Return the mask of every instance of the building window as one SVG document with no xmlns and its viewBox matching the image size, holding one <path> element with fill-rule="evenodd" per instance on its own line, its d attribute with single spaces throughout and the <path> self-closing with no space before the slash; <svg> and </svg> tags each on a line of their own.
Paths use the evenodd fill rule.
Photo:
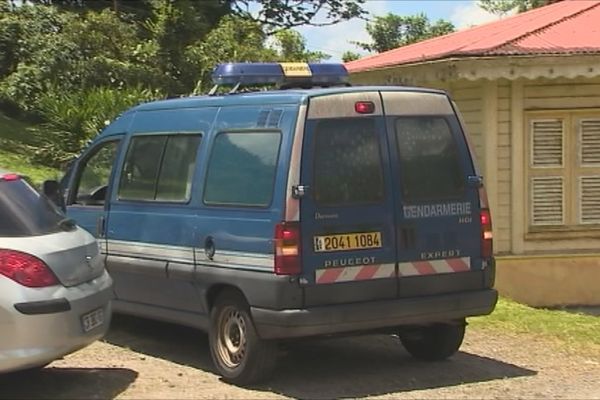
<svg viewBox="0 0 600 400">
<path fill-rule="evenodd" d="M 538 231 L 569 228 L 584 228 L 593 225 L 600 225 L 600 113 L 574 112 L 531 112 L 527 114 L 528 133 L 527 148 L 528 157 L 529 231 Z"/>
</svg>

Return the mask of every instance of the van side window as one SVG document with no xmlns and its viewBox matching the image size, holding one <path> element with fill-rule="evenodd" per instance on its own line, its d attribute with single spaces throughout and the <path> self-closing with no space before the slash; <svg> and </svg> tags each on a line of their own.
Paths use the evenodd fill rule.
<svg viewBox="0 0 600 400">
<path fill-rule="evenodd" d="M 116 157 L 119 141 L 116 140 L 103 143 L 97 148 L 89 158 L 82 163 L 78 177 L 78 181 L 75 185 L 76 189 L 74 199 L 75 204 L 102 206 L 104 204 L 110 177 Z"/>
<path fill-rule="evenodd" d="M 272 197 L 281 137 L 280 132 L 228 132 L 217 135 L 214 141 L 209 162 L 204 193 L 204 203 L 210 205 L 227 205 L 264 207 L 270 204 Z"/>
<path fill-rule="evenodd" d="M 464 180 L 457 146 L 448 123 L 443 117 L 403 117 L 396 120 L 395 126 L 400 164 L 400 175 L 402 179 L 403 198 L 407 201 L 424 201 L 443 198 L 451 198 L 460 196 L 464 188 Z"/>
<path fill-rule="evenodd" d="M 119 200 L 170 201 L 188 201 L 191 193 L 191 185 L 196 158 L 197 149 L 201 139 L 199 135 L 150 135 L 148 136 L 136 136 L 131 139 L 120 181 L 118 196 Z"/>
<path fill-rule="evenodd" d="M 191 187 L 196 159 L 197 150 L 201 140 L 200 136 L 170 136 L 167 142 L 159 175 L 156 197 L 158 201 L 185 201 L 189 200 L 191 193 Z"/>
<path fill-rule="evenodd" d="M 382 202 L 384 195 L 384 187 L 382 169 L 382 163 L 374 120 L 369 118 L 345 118 L 319 121 L 315 133 L 315 159 L 314 163 L 315 201 L 321 205 L 350 205 L 374 203 Z"/>
</svg>

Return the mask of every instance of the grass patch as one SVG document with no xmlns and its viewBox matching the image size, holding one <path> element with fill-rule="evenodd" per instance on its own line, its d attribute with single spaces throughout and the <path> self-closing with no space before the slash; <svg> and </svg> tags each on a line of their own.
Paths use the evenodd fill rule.
<svg viewBox="0 0 600 400">
<path fill-rule="evenodd" d="M 26 156 L 6 151 L 0 149 L 0 169 L 4 169 L 24 175 L 30 178 L 34 184 L 38 185 L 45 180 L 50 179 L 58 179 L 61 175 L 59 170 L 43 166 L 30 164 L 30 163 Z"/>
<path fill-rule="evenodd" d="M 476 328 L 501 331 L 507 331 L 515 333 L 525 333 L 557 340 L 573 348 L 580 348 L 593 349 L 600 352 L 600 317 L 577 313 L 558 310 L 539 309 L 530 307 L 505 298 L 500 298 L 495 310 L 490 316 L 469 318 L 469 325 Z"/>
<path fill-rule="evenodd" d="M 24 143 L 29 143 L 27 139 L 28 137 L 27 132 L 31 125 L 11 118 L 7 116 L 0 111 L 0 138 L 5 139 L 9 141 Z"/>
<path fill-rule="evenodd" d="M 4 169 L 19 173 L 27 176 L 37 185 L 47 179 L 57 179 L 60 175 L 60 171 L 56 169 L 31 163 L 25 145 L 29 144 L 28 133 L 31 125 L 11 118 L 0 112 L 0 169 Z"/>
</svg>

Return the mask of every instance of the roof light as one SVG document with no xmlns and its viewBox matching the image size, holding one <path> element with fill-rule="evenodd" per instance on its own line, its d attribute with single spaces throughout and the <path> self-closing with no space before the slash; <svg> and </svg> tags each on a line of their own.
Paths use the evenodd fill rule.
<svg viewBox="0 0 600 400">
<path fill-rule="evenodd" d="M 325 64 L 315 63 L 228 63 L 218 65 L 214 70 L 212 75 L 213 83 L 217 85 L 255 85 L 268 84 L 289 85 L 298 84 L 298 86 L 327 86 L 343 84 L 347 83 L 348 73 L 343 64 L 337 64 L 329 63 Z"/>
</svg>

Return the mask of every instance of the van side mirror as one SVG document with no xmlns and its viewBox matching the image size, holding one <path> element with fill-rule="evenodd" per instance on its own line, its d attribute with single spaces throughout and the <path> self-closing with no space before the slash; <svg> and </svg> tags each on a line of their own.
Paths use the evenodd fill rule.
<svg viewBox="0 0 600 400">
<path fill-rule="evenodd" d="M 59 183 L 55 180 L 47 180 L 42 183 L 41 190 L 43 194 L 59 208 L 64 212 L 66 212 L 66 208 L 62 191 Z"/>
</svg>

